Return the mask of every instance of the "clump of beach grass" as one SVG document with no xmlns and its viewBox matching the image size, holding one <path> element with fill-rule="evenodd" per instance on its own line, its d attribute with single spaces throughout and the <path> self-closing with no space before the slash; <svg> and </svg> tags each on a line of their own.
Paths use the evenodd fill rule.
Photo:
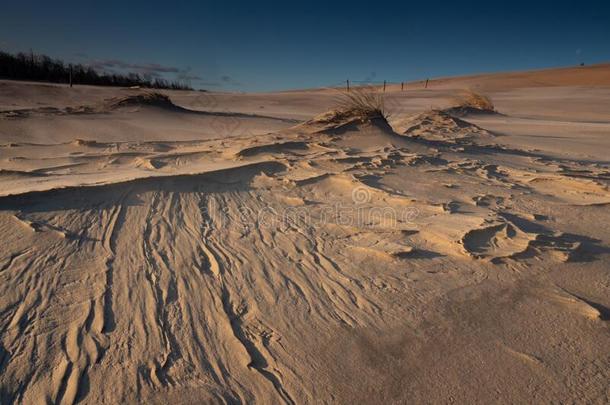
<svg viewBox="0 0 610 405">
<path fill-rule="evenodd" d="M 364 118 L 370 120 L 370 119 L 381 118 L 387 119 L 388 115 L 386 110 L 384 97 L 383 93 L 371 88 L 355 88 L 348 92 L 345 92 L 340 98 L 338 104 L 339 110 L 340 110 L 347 114 Z"/>
<path fill-rule="evenodd" d="M 495 112 L 495 108 L 493 103 L 489 97 L 485 95 L 476 92 L 472 90 L 468 89 L 463 92 L 460 96 L 456 97 L 455 101 L 457 105 L 453 109 L 460 109 L 466 111 Z"/>
<path fill-rule="evenodd" d="M 142 92 L 142 93 L 120 97 L 115 98 L 111 99 L 109 105 L 111 108 L 115 108 L 127 106 L 142 105 L 162 106 L 169 107 L 175 107 L 171 100 L 167 95 L 157 92 Z"/>
</svg>

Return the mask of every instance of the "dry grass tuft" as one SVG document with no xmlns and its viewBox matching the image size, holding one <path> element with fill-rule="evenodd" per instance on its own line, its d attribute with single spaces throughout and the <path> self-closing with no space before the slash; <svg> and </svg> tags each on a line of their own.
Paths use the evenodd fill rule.
<svg viewBox="0 0 610 405">
<path fill-rule="evenodd" d="M 388 122 L 389 115 L 386 109 L 384 101 L 384 94 L 378 90 L 372 87 L 359 87 L 346 92 L 342 92 L 335 99 L 336 107 L 314 117 L 304 125 L 313 126 L 318 131 L 322 131 L 336 129 L 343 127 L 349 124 L 373 124 L 389 132 L 393 131 Z"/>
<path fill-rule="evenodd" d="M 121 97 L 114 98 L 110 100 L 109 105 L 111 108 L 115 108 L 127 106 L 142 105 L 165 106 L 171 107 L 174 106 L 170 98 L 166 95 L 161 93 L 155 92 L 145 92 L 137 94 Z"/>
<path fill-rule="evenodd" d="M 385 107 L 383 94 L 374 89 L 360 88 L 362 89 L 353 89 L 349 92 L 344 93 L 339 100 L 339 109 L 343 114 L 357 117 L 369 120 L 377 118 L 387 118 L 387 112 Z"/>
<path fill-rule="evenodd" d="M 313 118 L 310 123 L 321 124 L 332 127 L 338 127 L 354 121 L 369 122 L 380 119 L 387 123 L 387 119 L 388 115 L 385 109 L 383 94 L 374 89 L 364 88 L 359 88 L 343 93 L 336 99 L 337 107 Z"/>
<path fill-rule="evenodd" d="M 471 90 L 466 90 L 462 96 L 456 98 L 457 105 L 454 109 L 473 110 L 484 112 L 495 112 L 495 108 L 490 98 L 486 96 Z"/>
</svg>

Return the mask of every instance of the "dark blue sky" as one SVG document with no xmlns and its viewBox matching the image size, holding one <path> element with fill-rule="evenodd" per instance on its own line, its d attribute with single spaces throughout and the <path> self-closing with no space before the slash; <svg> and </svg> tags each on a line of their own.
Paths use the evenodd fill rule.
<svg viewBox="0 0 610 405">
<path fill-rule="evenodd" d="M 100 69 L 137 71 L 172 78 L 190 79 L 194 87 L 214 89 L 253 91 L 311 87 L 335 84 L 346 79 L 404 81 L 440 76 L 573 65 L 583 62 L 587 64 L 610 61 L 610 1 L 500 1 L 406 2 L 358 1 L 329 3 L 318 1 L 285 2 L 155 1 L 2 1 L 0 16 L 0 48 L 12 52 L 32 50 L 73 62 L 89 63 Z"/>
</svg>

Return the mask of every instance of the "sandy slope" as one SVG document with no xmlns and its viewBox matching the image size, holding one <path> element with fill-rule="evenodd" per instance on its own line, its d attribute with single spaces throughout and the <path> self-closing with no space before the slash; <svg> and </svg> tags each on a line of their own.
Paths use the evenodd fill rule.
<svg viewBox="0 0 610 405">
<path fill-rule="evenodd" d="M 610 219 L 610 109 L 609 66 L 576 69 L 449 79 L 427 90 L 387 91 L 389 122 L 379 117 L 325 112 L 337 102 L 334 89 L 239 95 L 167 92 L 178 106 L 135 104 L 118 107 L 107 99 L 132 95 L 137 91 L 0 82 L 0 376 L 1 403 L 230 403 L 545 402 L 609 402 L 610 236 L 606 225 Z M 479 86 L 490 94 L 499 112 L 458 116 L 448 108 L 465 87 Z M 599 80 L 593 87 L 586 81 L 593 74 Z"/>
</svg>

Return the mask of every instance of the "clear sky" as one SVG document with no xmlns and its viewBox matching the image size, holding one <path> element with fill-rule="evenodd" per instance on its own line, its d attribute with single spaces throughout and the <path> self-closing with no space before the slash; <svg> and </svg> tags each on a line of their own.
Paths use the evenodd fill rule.
<svg viewBox="0 0 610 405">
<path fill-rule="evenodd" d="M 346 79 L 368 81 L 386 80 L 395 82 L 442 76 L 574 65 L 583 62 L 587 64 L 610 61 L 610 1 L 473 1 L 327 2 L 317 1 L 283 2 L 255 1 L 101 1 L 19 1 L 0 0 L 0 49 L 12 52 L 31 50 L 68 61 L 90 64 L 102 70 L 132 71 L 188 80 L 194 87 L 221 90 L 259 91 L 334 85 Z"/>
</svg>

